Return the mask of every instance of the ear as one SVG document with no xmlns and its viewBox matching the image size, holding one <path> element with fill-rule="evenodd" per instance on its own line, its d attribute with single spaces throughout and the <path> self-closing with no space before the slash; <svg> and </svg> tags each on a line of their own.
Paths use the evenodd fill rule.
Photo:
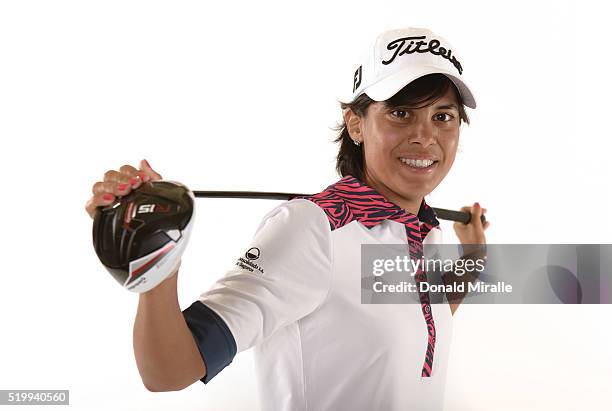
<svg viewBox="0 0 612 411">
<path fill-rule="evenodd" d="M 362 132 L 363 124 L 363 119 L 352 111 L 351 109 L 345 109 L 343 113 L 344 120 L 349 134 L 352 139 L 363 143 L 363 130 Z"/>
</svg>

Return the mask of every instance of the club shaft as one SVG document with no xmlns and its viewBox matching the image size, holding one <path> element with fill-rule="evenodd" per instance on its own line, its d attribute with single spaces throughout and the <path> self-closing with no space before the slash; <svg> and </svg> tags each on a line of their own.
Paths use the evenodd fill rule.
<svg viewBox="0 0 612 411">
<path fill-rule="evenodd" d="M 311 194 L 273 192 L 235 191 L 193 191 L 194 196 L 198 198 L 232 198 L 255 199 L 288 200 L 300 196 L 310 196 Z M 433 207 L 437 217 L 445 220 L 461 222 L 468 225 L 472 215 L 468 212 L 465 212 Z M 484 214 L 480 216 L 483 225 L 486 221 Z"/>
</svg>

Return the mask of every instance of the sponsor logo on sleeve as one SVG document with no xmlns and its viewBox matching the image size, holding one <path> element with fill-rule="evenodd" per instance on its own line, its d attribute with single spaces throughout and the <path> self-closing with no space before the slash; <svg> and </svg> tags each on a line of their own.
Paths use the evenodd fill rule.
<svg viewBox="0 0 612 411">
<path fill-rule="evenodd" d="M 256 269 L 262 276 L 264 273 L 264 269 L 254 262 L 259 259 L 261 253 L 260 249 L 256 247 L 253 247 L 245 252 L 244 257 L 240 257 L 236 263 L 236 265 L 242 269 L 246 270 L 250 272 L 255 272 Z"/>
</svg>

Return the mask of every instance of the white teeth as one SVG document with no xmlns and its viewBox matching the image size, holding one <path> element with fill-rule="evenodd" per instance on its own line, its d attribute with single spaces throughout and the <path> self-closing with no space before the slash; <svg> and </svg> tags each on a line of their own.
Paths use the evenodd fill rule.
<svg viewBox="0 0 612 411">
<path fill-rule="evenodd" d="M 419 160 L 401 158 L 400 160 L 406 164 L 410 165 L 411 166 L 421 168 L 425 168 L 430 166 L 435 162 L 432 160 L 425 160 L 417 159 Z"/>
</svg>

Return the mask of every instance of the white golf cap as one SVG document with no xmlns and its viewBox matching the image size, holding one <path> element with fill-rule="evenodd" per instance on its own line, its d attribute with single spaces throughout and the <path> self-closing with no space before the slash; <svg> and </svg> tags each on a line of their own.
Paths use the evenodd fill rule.
<svg viewBox="0 0 612 411">
<path fill-rule="evenodd" d="M 459 55 L 449 42 L 427 29 L 421 28 L 402 28 L 383 32 L 375 40 L 373 44 L 368 47 L 354 73 L 352 101 L 363 93 L 367 94 L 370 98 L 376 101 L 383 101 L 393 96 L 404 87 L 416 79 L 429 74 L 438 73 L 444 74 L 455 84 L 466 106 L 476 109 L 476 102 L 474 96 L 465 82 L 463 75 L 463 69 Z"/>
</svg>

